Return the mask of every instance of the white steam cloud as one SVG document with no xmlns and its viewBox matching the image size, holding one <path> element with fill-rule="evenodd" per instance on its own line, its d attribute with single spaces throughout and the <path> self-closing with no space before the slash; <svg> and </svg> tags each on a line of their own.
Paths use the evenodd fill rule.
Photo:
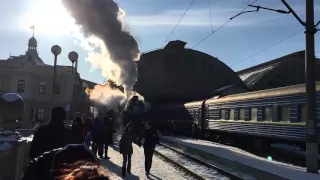
<svg viewBox="0 0 320 180">
<path fill-rule="evenodd" d="M 112 107 L 122 104 L 126 100 L 123 100 L 132 96 L 132 89 L 137 77 L 136 65 L 134 61 L 139 59 L 140 55 L 138 44 L 133 35 L 128 30 L 124 29 L 123 23 L 123 19 L 125 12 L 119 8 L 117 4 L 112 0 L 62 0 L 64 5 L 74 19 L 76 24 L 80 26 L 82 33 L 73 34 L 76 43 L 89 51 L 88 56 L 86 60 L 92 64 L 92 68 L 97 69 L 97 68 L 101 69 L 102 76 L 110 79 L 115 82 L 124 86 L 125 90 L 125 95 L 119 90 L 112 89 L 108 84 L 101 86 L 97 86 L 92 90 L 90 92 L 90 99 L 94 100 Z"/>
</svg>

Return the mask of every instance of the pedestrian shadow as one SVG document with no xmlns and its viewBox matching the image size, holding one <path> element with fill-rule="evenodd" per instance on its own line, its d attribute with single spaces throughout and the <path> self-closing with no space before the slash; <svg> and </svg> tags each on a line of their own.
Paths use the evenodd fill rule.
<svg viewBox="0 0 320 180">
<path fill-rule="evenodd" d="M 121 167 L 109 160 L 102 160 L 100 161 L 102 166 L 106 169 L 119 177 L 123 178 L 122 177 L 122 167 Z M 131 180 L 139 180 L 141 179 L 137 176 L 133 174 L 127 174 L 125 178 L 122 179 Z"/>
<path fill-rule="evenodd" d="M 150 173 L 148 180 L 163 180 L 157 176 Z"/>
</svg>

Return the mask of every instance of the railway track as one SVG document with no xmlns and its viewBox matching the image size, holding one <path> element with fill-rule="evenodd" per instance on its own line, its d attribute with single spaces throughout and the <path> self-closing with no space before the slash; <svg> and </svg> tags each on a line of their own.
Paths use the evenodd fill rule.
<svg viewBox="0 0 320 180">
<path fill-rule="evenodd" d="M 221 180 L 225 180 L 229 179 L 234 180 L 243 180 L 243 179 L 223 169 L 208 163 L 182 151 L 178 149 L 172 147 L 166 144 L 161 142 L 159 146 L 156 148 L 155 153 L 157 155 L 161 158 L 177 167 L 178 168 L 189 176 L 193 177 L 193 179 L 204 180 L 210 179 L 211 180 L 217 179 Z"/>
</svg>

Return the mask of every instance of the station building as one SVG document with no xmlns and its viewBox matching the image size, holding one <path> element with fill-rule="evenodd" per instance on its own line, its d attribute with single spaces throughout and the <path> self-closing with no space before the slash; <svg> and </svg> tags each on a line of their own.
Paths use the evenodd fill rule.
<svg viewBox="0 0 320 180">
<path fill-rule="evenodd" d="M 79 73 L 73 73 L 72 66 L 63 66 L 57 65 L 56 70 L 56 86 L 53 97 L 54 101 L 52 103 L 53 85 L 53 66 L 44 63 L 37 51 L 38 44 L 35 37 L 31 37 L 28 42 L 28 47 L 25 54 L 17 56 L 10 56 L 8 59 L 0 60 L 0 96 L 6 93 L 15 93 L 20 95 L 23 99 L 25 105 L 23 114 L 19 121 L 19 126 L 22 128 L 30 128 L 39 122 L 46 123 L 49 119 L 51 111 L 53 106 L 60 106 L 66 108 L 68 118 L 71 118 L 74 111 L 79 110 L 82 112 L 89 112 L 95 108 L 91 107 L 91 103 L 85 93 L 85 88 L 94 86 L 95 83 L 81 79 Z M 0 117 L 0 125 L 5 122 Z"/>
<path fill-rule="evenodd" d="M 305 51 L 299 51 L 258 65 L 235 72 L 220 60 L 207 54 L 191 49 L 185 48 L 186 43 L 182 41 L 170 41 L 164 48 L 148 52 L 141 55 L 140 61 L 137 62 L 138 74 L 138 79 L 133 89 L 144 96 L 147 101 L 155 103 L 182 102 L 187 102 L 201 100 L 212 97 L 217 93 L 222 93 L 223 96 L 228 95 L 247 92 L 287 86 L 305 83 Z M 316 67 L 319 71 L 316 70 L 316 80 L 320 82 L 320 59 L 316 59 Z"/>
<path fill-rule="evenodd" d="M 187 102 L 200 100 L 208 98 L 211 96 L 212 92 L 224 87 L 229 87 L 228 91 L 224 91 L 225 95 L 240 93 L 248 91 L 246 85 L 234 71 L 220 60 L 207 54 L 191 49 L 185 48 L 186 43 L 182 41 L 170 41 L 164 48 L 142 54 L 139 61 L 137 62 L 138 74 L 138 78 L 133 89 L 143 96 L 147 101 L 155 103 L 180 102 Z"/>
</svg>

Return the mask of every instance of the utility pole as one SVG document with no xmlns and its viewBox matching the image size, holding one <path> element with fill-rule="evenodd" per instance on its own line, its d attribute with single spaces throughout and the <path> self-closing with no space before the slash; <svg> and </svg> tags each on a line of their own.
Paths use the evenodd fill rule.
<svg viewBox="0 0 320 180">
<path fill-rule="evenodd" d="M 307 172 L 314 173 L 318 173 L 318 142 L 317 129 L 318 123 L 316 117 L 316 76 L 315 72 L 316 68 L 315 59 L 315 45 L 314 36 L 317 31 L 316 27 L 320 24 L 320 20 L 316 25 L 314 22 L 314 0 L 306 0 L 306 22 L 303 22 L 300 18 L 285 0 L 280 1 L 287 7 L 288 11 L 268 8 L 254 5 L 251 4 L 247 6 L 258 8 L 254 11 L 246 11 L 242 12 L 235 16 L 235 17 L 245 13 L 253 12 L 257 12 L 261 9 L 268 10 L 284 14 L 288 14 L 291 13 L 306 29 L 305 33 L 306 35 L 305 41 L 306 45 L 305 50 L 305 70 L 306 92 L 306 104 L 307 110 L 306 133 L 306 160 Z"/>
<path fill-rule="evenodd" d="M 306 0 L 306 32 L 305 30 L 306 36 L 306 45 L 305 56 L 306 90 L 306 96 L 307 118 L 307 122 L 306 124 L 307 128 L 306 151 L 306 160 L 307 172 L 314 173 L 318 173 L 318 146 L 317 129 L 316 106 L 316 81 L 315 77 L 316 77 L 315 71 L 316 67 L 315 60 L 315 48 L 314 35 L 317 31 L 314 24 L 314 0 Z"/>
</svg>

